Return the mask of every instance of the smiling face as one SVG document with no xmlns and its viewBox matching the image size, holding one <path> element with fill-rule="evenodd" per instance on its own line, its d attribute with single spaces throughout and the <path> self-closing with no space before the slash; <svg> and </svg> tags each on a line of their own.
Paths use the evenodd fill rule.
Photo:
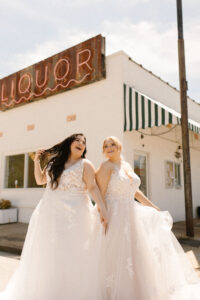
<svg viewBox="0 0 200 300">
<path fill-rule="evenodd" d="M 121 152 L 121 145 L 117 140 L 110 138 L 109 138 L 105 140 L 103 146 L 103 152 L 108 159 L 118 158 L 120 156 Z"/>
<path fill-rule="evenodd" d="M 86 141 L 84 137 L 85 136 L 78 135 L 75 139 L 71 144 L 70 151 L 71 149 L 71 155 L 77 157 L 81 157 L 86 148 Z"/>
</svg>

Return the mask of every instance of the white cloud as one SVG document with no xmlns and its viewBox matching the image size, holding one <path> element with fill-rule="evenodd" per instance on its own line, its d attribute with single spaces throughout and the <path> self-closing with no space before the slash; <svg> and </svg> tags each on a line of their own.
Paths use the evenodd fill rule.
<svg viewBox="0 0 200 300">
<path fill-rule="evenodd" d="M 95 36 L 95 33 L 91 32 L 85 33 L 80 31 L 74 30 L 69 30 L 71 31 L 66 30 L 57 40 L 50 40 L 38 45 L 36 45 L 34 49 L 25 53 L 19 53 L 13 56 L 7 63 L 8 70 L 12 73 L 31 65 L 49 57 L 60 52 L 81 42 L 93 36 Z"/>
<path fill-rule="evenodd" d="M 103 4 L 105 5 L 109 3 L 113 3 L 113 0 L 46 0 L 34 1 L 18 0 L 14 1 L 4 0 L 0 0 L 0 5 L 1 9 L 5 8 L 8 9 L 13 10 L 22 14 L 26 13 L 29 15 L 31 15 L 37 12 L 38 13 L 34 15 L 37 17 L 37 15 L 42 16 L 45 18 L 45 8 L 47 13 L 47 11 L 52 11 L 52 13 L 56 10 L 62 8 L 62 10 L 64 10 L 68 8 L 76 8 L 80 9 L 81 7 L 85 7 L 89 6 L 98 7 L 99 4 Z M 145 3 L 149 2 L 151 0 L 115 0 L 115 6 L 118 5 L 120 9 L 121 4 L 122 5 L 133 6 L 138 4 Z M 42 10 L 43 14 L 41 14 Z M 56 17 L 55 14 L 54 17 Z"/>
<path fill-rule="evenodd" d="M 192 70 L 193 75 L 198 76 L 199 78 L 200 72 L 200 42 L 199 38 L 200 34 L 200 21 L 193 21 L 195 22 L 191 22 L 185 26 L 185 42 L 186 56 L 186 60 L 188 65 Z"/>
<path fill-rule="evenodd" d="M 103 22 L 100 26 L 102 33 L 106 38 L 106 53 L 109 54 L 119 50 L 123 50 L 132 57 L 131 58 L 142 65 L 174 86 L 179 87 L 178 72 L 177 28 L 176 22 L 169 24 L 166 28 L 161 30 L 162 27 L 155 23 L 142 21 L 134 24 L 128 19 L 123 19 L 122 21 L 116 22 L 108 20 Z M 7 65 L 9 72 L 15 72 L 59 52 L 100 33 L 93 31 L 87 32 L 77 29 L 71 30 L 62 29 L 55 40 L 50 40 L 35 46 L 31 51 L 14 55 Z M 199 99 L 197 83 L 200 71 L 200 43 L 197 37 L 200 36 L 200 22 L 194 20 L 186 24 L 185 29 L 186 58 L 187 68 L 187 75 L 190 89 L 189 95 L 193 98 Z"/>
<path fill-rule="evenodd" d="M 105 34 L 107 38 L 107 54 L 120 50 L 123 50 L 132 57 L 131 58 L 174 86 L 179 87 L 177 35 L 177 27 L 176 23 L 169 24 L 166 30 L 160 30 L 159 24 L 148 22 L 141 22 L 134 24 L 127 19 L 120 22 L 105 21 L 103 26 Z M 200 95 L 198 94 L 199 88 L 196 83 L 198 80 L 200 73 L 200 42 L 198 38 L 200 35 L 200 21 L 193 20 L 185 24 L 186 63 L 187 79 L 190 87 L 189 94 L 192 98 L 200 101 Z"/>
<path fill-rule="evenodd" d="M 133 5 L 144 3 L 150 2 L 150 0 L 116 0 L 116 2 L 114 3 L 120 4 L 132 6 Z"/>
<path fill-rule="evenodd" d="M 176 30 L 172 27 L 165 32 L 159 32 L 155 24 L 146 22 L 141 22 L 133 25 L 129 20 L 124 20 L 120 22 L 105 21 L 102 25 L 102 33 L 106 38 L 107 55 L 109 54 L 122 49 L 128 53 L 133 59 L 147 67 L 152 68 L 160 74 L 160 62 L 162 62 L 162 68 L 166 72 L 170 72 L 174 70 L 174 64 L 176 57 Z M 26 53 L 16 54 L 11 61 L 10 59 L 9 66 L 13 69 L 23 68 L 57 53 L 97 34 L 97 33 L 91 31 L 86 33 L 78 29 L 76 30 L 63 30 L 57 38 L 56 40 L 50 40 L 38 45 L 36 45 L 34 49 Z M 174 43 L 174 47 L 169 45 Z"/>
<path fill-rule="evenodd" d="M 70 7 L 76 7 L 80 8 L 81 7 L 90 5 L 94 6 L 104 3 L 105 5 L 109 3 L 108 2 L 112 3 L 114 1 L 112 0 L 72 0 L 74 1 L 68 0 L 56 0 L 58 1 L 50 0 L 44 0 L 42 1 L 47 3 L 47 5 L 51 4 L 52 5 Z M 132 6 L 138 4 L 149 2 L 151 0 L 115 0 L 114 5 L 127 5 Z"/>
<path fill-rule="evenodd" d="M 120 22 L 112 22 L 108 21 L 104 22 L 104 31 L 107 37 L 107 45 L 109 53 L 114 51 L 121 50 L 121 49 L 125 51 L 135 60 L 140 63 L 149 68 L 159 75 L 163 72 L 167 74 L 176 71 L 177 65 L 177 53 L 176 30 L 175 24 L 169 25 L 167 30 L 161 32 L 156 24 L 148 22 L 140 22 L 136 24 L 132 24 L 129 20 L 124 20 Z"/>
</svg>

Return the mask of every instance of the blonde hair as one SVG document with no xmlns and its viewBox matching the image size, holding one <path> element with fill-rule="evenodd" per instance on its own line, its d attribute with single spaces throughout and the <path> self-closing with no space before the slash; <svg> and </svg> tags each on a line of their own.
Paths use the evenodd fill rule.
<svg viewBox="0 0 200 300">
<path fill-rule="evenodd" d="M 114 136 L 110 136 L 106 138 L 103 143 L 103 152 L 104 154 L 105 143 L 109 140 L 113 141 L 117 146 L 120 150 L 121 152 L 122 150 L 122 145 L 118 138 Z"/>
</svg>

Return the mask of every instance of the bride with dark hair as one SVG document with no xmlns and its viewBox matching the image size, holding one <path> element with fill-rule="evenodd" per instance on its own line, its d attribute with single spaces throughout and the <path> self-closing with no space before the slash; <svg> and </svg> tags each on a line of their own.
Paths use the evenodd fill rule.
<svg viewBox="0 0 200 300">
<path fill-rule="evenodd" d="M 102 300 L 98 274 L 98 262 L 97 255 L 102 234 L 95 232 L 95 228 L 100 228 L 100 220 L 96 214 L 96 210 L 91 203 L 88 195 L 88 191 L 97 204 L 105 228 L 107 220 L 106 210 L 102 200 L 100 192 L 96 184 L 94 167 L 90 161 L 85 159 L 86 149 L 86 139 L 84 135 L 80 133 L 70 136 L 60 143 L 47 150 L 40 150 L 36 152 L 35 159 L 35 174 L 36 182 L 40 185 L 46 184 L 46 188 L 43 196 L 33 213 L 30 222 L 19 266 L 10 281 L 5 291 L 0 294 L 0 300 Z M 42 157 L 48 157 L 48 162 L 42 171 L 40 161 Z M 98 226 L 95 226 L 95 222 L 99 222 Z"/>
</svg>

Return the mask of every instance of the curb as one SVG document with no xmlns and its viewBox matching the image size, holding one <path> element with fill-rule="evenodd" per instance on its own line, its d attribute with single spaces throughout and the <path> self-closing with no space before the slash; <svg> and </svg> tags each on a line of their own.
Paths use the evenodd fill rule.
<svg viewBox="0 0 200 300">
<path fill-rule="evenodd" d="M 0 244 L 0 251 L 9 253 L 16 254 L 20 256 L 22 252 L 22 249 L 21 248 L 6 246 L 1 246 Z"/>
<path fill-rule="evenodd" d="M 199 248 L 200 246 L 200 240 L 195 240 L 188 238 L 178 238 L 179 243 L 182 245 L 187 245 L 193 247 Z"/>
</svg>

